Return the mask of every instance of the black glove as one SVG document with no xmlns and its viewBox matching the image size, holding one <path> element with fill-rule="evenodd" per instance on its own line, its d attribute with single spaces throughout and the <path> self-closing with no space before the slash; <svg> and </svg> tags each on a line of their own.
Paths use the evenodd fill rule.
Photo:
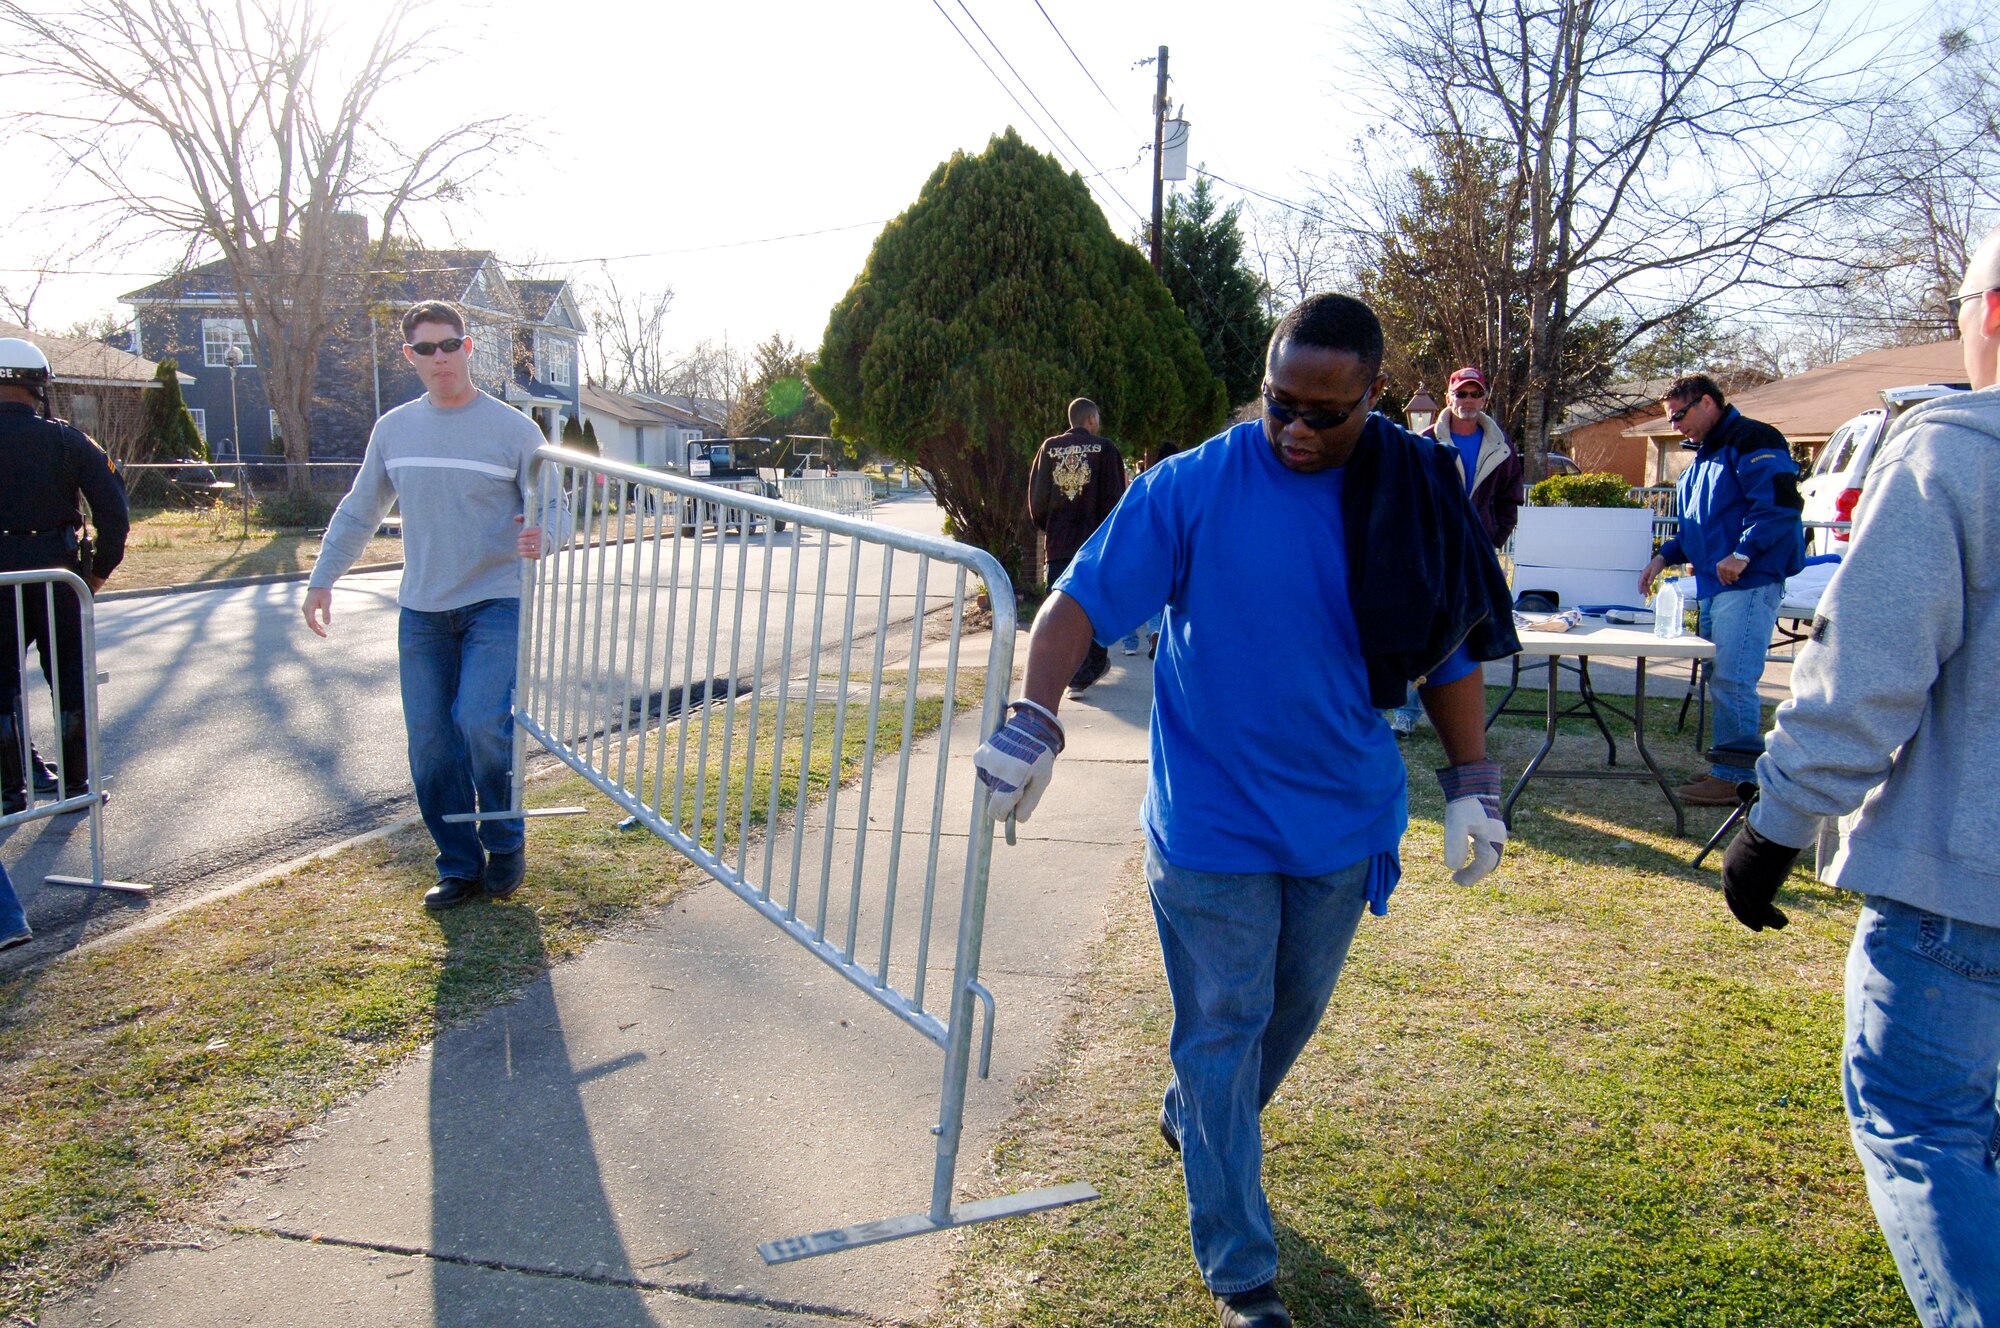
<svg viewBox="0 0 2000 1328">
<path fill-rule="evenodd" d="M 1775 896 L 1802 850 L 1766 839 L 1746 822 L 1726 851 L 1722 871 L 1724 896 L 1730 910 L 1741 923 L 1752 931 L 1760 931 L 1767 927 L 1780 930 L 1788 924 L 1788 917 L 1772 904 Z"/>
</svg>

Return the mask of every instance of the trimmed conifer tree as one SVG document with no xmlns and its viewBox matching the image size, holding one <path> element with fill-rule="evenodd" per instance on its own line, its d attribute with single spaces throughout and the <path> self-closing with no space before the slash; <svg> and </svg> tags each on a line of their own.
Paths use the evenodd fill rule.
<svg viewBox="0 0 2000 1328">
<path fill-rule="evenodd" d="M 1144 256 L 1114 234 L 1080 177 L 1028 145 L 1010 128 L 976 157 L 958 153 L 935 169 L 913 205 L 884 229 L 849 293 L 834 307 L 810 381 L 835 411 L 834 433 L 927 469 L 958 537 L 991 551 L 1017 584 L 1039 577 L 1025 501 L 1030 463 L 1042 438 L 1066 429 L 1065 405 L 1078 396 L 1098 402 L 1107 433 L 1134 457 L 1155 443 L 1195 444 L 1223 422 L 1225 395 L 1185 317 Z"/>
<path fill-rule="evenodd" d="M 159 386 L 144 393 L 141 430 L 134 460 L 142 462 L 166 462 L 190 459 L 208 460 L 207 446 L 185 404 L 179 385 L 176 360 L 168 357 L 158 362 L 154 378 Z"/>
<path fill-rule="evenodd" d="M 594 423 L 586 418 L 583 423 L 579 445 L 582 449 L 596 455 L 601 455 L 600 441 L 594 428 Z"/>
</svg>

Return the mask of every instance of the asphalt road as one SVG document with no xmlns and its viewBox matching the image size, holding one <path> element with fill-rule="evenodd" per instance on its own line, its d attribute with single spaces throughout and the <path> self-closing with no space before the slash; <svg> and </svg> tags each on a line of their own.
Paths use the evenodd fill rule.
<svg viewBox="0 0 2000 1328">
<path fill-rule="evenodd" d="M 97 608 L 99 667 L 111 676 L 99 689 L 101 764 L 113 795 L 104 815 L 105 875 L 154 885 L 151 897 L 45 885 L 47 873 L 89 875 L 88 818 L 68 816 L 0 830 L 0 849 L 37 933 L 37 941 L 0 961 L 5 968 L 34 963 L 177 902 L 226 886 L 413 812 L 397 678 L 395 589 L 399 573 L 344 578 L 336 591 L 331 639 L 312 637 L 299 615 L 303 584 L 281 583 L 103 602 Z M 935 533 L 941 510 L 921 495 L 876 507 L 878 522 Z M 879 588 L 879 549 L 864 549 L 857 582 L 865 598 Z M 836 541 L 828 563 L 830 589 L 843 591 L 847 570 L 845 541 Z M 704 620 L 690 675 L 699 682 L 710 676 Z M 718 546 L 730 552 L 725 586 L 735 584 L 734 541 L 703 540 L 709 560 Z M 651 568 L 635 561 L 622 578 L 631 586 L 652 586 Z M 907 619 L 909 567 L 898 564 L 895 599 Z M 728 660 L 729 601 L 725 598 L 716 660 Z M 844 619 L 830 612 L 819 639 L 837 644 Z M 45 694 L 31 721 L 48 751 Z M 800 579 L 816 579 L 817 566 L 808 547 Z M 812 637 L 802 623 L 794 644 L 794 660 Z M 754 540 L 749 584 L 762 582 Z M 685 623 L 690 602 L 682 595 L 677 616 Z M 739 677 L 750 665 L 748 648 L 739 657 Z M 788 553 L 773 565 L 783 583 Z M 693 605 L 706 618 L 707 595 Z"/>
</svg>

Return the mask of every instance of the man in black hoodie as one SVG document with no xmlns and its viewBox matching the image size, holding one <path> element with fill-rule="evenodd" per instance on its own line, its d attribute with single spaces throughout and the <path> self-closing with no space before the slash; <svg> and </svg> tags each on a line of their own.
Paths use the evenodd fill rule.
<svg viewBox="0 0 2000 1328">
<path fill-rule="evenodd" d="M 1047 584 L 1052 586 L 1084 543 L 1117 505 L 1127 486 L 1123 460 L 1116 446 L 1096 433 L 1102 422 L 1097 405 L 1080 397 L 1068 405 L 1069 430 L 1043 441 L 1031 468 L 1029 500 L 1030 515 L 1047 540 Z M 1082 691 L 1109 671 L 1108 649 L 1093 641 L 1085 658 L 1069 682 L 1071 695 Z"/>
</svg>

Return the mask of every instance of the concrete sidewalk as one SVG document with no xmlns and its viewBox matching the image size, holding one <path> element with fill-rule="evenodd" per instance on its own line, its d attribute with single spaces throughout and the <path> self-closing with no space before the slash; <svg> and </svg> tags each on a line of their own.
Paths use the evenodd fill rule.
<svg viewBox="0 0 2000 1328">
<path fill-rule="evenodd" d="M 127 1265 L 91 1294 L 46 1310 L 44 1325 L 313 1325 L 713 1325 L 717 1328 L 918 1322 L 932 1309 L 957 1240 L 936 1234 L 771 1268 L 757 1257 L 758 1241 L 921 1211 L 928 1205 L 942 1055 L 712 882 L 549 973 L 518 1000 L 447 1036 L 256 1174 L 233 1181 L 210 1210 L 201 1248 L 161 1250 Z M 1015 1105 L 1014 1085 L 1048 1058 L 1091 947 L 1102 933 L 1105 900 L 1137 860 L 1151 690 L 1148 660 L 1113 653 L 1114 672 L 1063 710 L 1069 739 L 1054 788 L 1011 848 L 997 834 L 982 976 L 998 1001 L 992 1079 L 971 1082 L 958 1174 L 961 1197 L 992 1192 L 983 1180 L 995 1131 Z M 975 716 L 953 729 L 950 782 L 969 786 Z"/>
</svg>

